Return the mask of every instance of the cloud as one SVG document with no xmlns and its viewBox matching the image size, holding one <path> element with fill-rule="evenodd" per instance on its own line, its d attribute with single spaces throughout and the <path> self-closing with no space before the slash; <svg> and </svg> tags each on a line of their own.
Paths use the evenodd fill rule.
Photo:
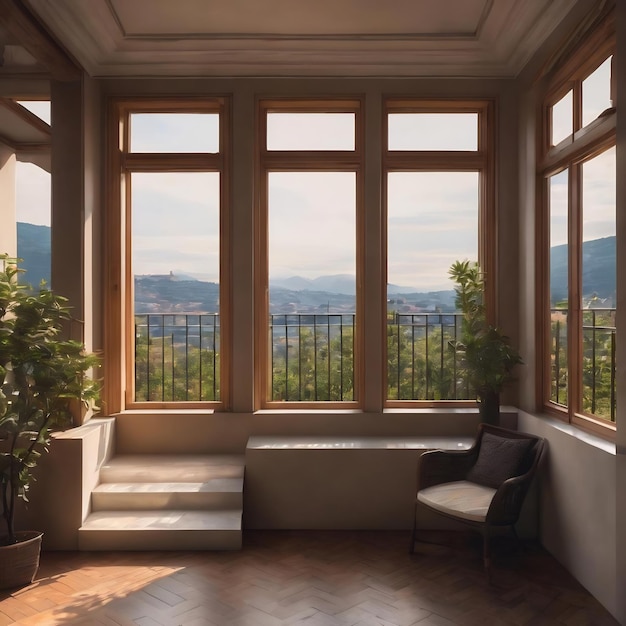
<svg viewBox="0 0 626 626">
<path fill-rule="evenodd" d="M 183 152 L 192 153 L 199 153 L 204 152 L 215 153 L 219 152 L 219 115 L 215 113 L 136 113 L 131 115 L 131 152 L 137 152 L 154 153 L 163 152 L 179 153 Z"/>
<path fill-rule="evenodd" d="M 51 178 L 48 172 L 31 163 L 16 162 L 16 217 L 17 221 L 40 225 L 51 226 Z"/>
<path fill-rule="evenodd" d="M 132 206 L 132 247 L 133 271 L 137 274 L 163 274 L 175 269 L 183 272 L 203 274 L 217 280 L 219 273 L 219 173 L 136 173 L 131 176 Z"/>
<path fill-rule="evenodd" d="M 478 196 L 479 174 L 475 172 L 395 172 L 389 174 L 388 195 L 388 282 L 395 284 L 412 285 L 421 290 L 447 289 L 451 287 L 447 271 L 454 260 L 461 259 L 477 260 L 478 224 Z"/>
<path fill-rule="evenodd" d="M 474 151 L 478 149 L 478 113 L 393 113 L 388 116 L 389 140 L 389 149 L 396 150 L 466 150 Z"/>
<path fill-rule="evenodd" d="M 326 274 L 347 273 L 354 274 L 356 253 L 356 175 L 350 172 L 271 172 L 269 176 L 269 259 L 270 277 L 280 277 L 296 275 L 312 278 Z"/>
</svg>

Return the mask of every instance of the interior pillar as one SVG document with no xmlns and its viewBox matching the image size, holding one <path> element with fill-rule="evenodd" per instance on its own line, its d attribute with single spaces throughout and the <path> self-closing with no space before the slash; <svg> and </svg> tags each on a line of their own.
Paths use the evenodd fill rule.
<svg viewBox="0 0 626 626">
<path fill-rule="evenodd" d="M 12 257 L 17 255 L 16 199 L 16 194 L 15 190 L 16 186 L 15 180 L 16 170 L 16 158 L 14 150 L 0 143 L 0 205 L 2 209 L 0 212 L 0 253 L 5 253 Z"/>
<path fill-rule="evenodd" d="M 99 84 L 87 76 L 78 81 L 51 81 L 51 115 L 52 119 L 51 160 L 51 288 L 57 293 L 67 298 L 71 308 L 72 320 L 67 333 L 71 338 L 84 342 L 87 350 L 92 351 L 101 348 L 101 309 L 100 224 L 99 220 L 101 199 L 102 139 Z M 83 415 L 79 421 L 84 421 L 87 416 Z"/>
<path fill-rule="evenodd" d="M 232 106 L 232 153 L 238 156 L 231 160 L 232 168 L 232 196 L 230 222 L 232 232 L 236 232 L 236 237 L 231 238 L 232 246 L 230 251 L 232 296 L 232 329 L 238 329 L 232 334 L 230 372 L 231 408 L 234 413 L 252 412 L 255 408 L 254 389 L 254 275 L 253 271 L 254 263 L 253 255 L 254 245 L 254 162 L 252 156 L 254 152 L 254 136 L 255 102 L 252 90 L 239 90 L 234 94 Z"/>
</svg>

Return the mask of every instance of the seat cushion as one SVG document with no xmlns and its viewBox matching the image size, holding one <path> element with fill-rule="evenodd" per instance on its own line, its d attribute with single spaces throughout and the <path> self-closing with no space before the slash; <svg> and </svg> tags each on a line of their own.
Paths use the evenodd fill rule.
<svg viewBox="0 0 626 626">
<path fill-rule="evenodd" d="M 506 480 L 520 474 L 527 454 L 535 441 L 531 439 L 499 437 L 490 433 L 483 433 L 479 453 L 476 463 L 467 475 L 467 479 L 485 486 L 497 488 Z"/>
<path fill-rule="evenodd" d="M 484 522 L 496 489 L 467 481 L 456 481 L 432 486 L 419 491 L 417 495 L 418 501 L 442 513 L 476 522 Z"/>
</svg>

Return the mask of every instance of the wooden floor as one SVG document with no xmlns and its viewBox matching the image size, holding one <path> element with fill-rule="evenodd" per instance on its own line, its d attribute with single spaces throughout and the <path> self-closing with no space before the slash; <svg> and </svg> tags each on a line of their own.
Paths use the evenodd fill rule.
<svg viewBox="0 0 626 626">
<path fill-rule="evenodd" d="M 442 626 L 455 624 L 488 626 L 553 624 L 602 626 L 617 624 L 606 611 L 547 554 L 532 544 L 519 553 L 501 545 L 496 553 L 494 585 L 489 586 L 482 571 L 479 546 L 473 543 L 444 547 L 418 543 L 418 553 L 408 555 L 408 532 L 306 532 L 246 531 L 242 552 L 44 553 L 37 579 L 30 587 L 0 595 L 0 625 L 132 625 L 149 626 L 252 625 L 303 624 L 308 626 L 363 625 Z"/>
</svg>

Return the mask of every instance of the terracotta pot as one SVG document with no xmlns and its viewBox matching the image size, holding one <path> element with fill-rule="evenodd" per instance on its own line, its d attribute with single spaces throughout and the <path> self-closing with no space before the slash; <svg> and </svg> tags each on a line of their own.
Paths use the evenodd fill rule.
<svg viewBox="0 0 626 626">
<path fill-rule="evenodd" d="M 24 586 L 32 583 L 39 568 L 40 553 L 43 533 L 35 531 L 16 532 L 17 543 L 9 545 L 0 545 L 0 589 L 6 589 Z"/>
</svg>

